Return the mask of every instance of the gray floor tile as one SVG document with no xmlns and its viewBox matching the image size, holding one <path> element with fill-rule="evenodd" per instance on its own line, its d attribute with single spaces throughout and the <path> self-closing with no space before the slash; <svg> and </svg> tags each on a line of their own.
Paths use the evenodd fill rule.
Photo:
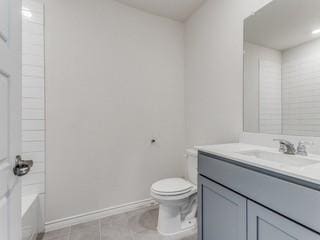
<svg viewBox="0 0 320 240">
<path fill-rule="evenodd" d="M 127 227 L 129 223 L 128 220 L 128 214 L 126 213 L 122 214 L 120 214 L 107 217 L 100 220 L 101 226 L 113 226 L 117 227 L 118 226 Z"/>
<path fill-rule="evenodd" d="M 89 222 L 76 225 L 75 225 L 71 227 L 70 236 L 70 240 L 100 240 L 100 230 L 99 221 L 97 220 L 95 221 Z"/>
<path fill-rule="evenodd" d="M 133 234 L 133 240 L 163 240 L 164 238 L 159 235 L 157 231 L 154 231 L 151 230 L 142 232 L 134 233 Z"/>
<path fill-rule="evenodd" d="M 142 211 L 137 211 L 128 214 L 129 225 L 128 226 L 132 231 L 136 233 L 150 231 L 156 231 L 157 223 L 157 216 L 155 216 L 152 212 L 157 211 L 152 209 L 148 209 L 146 210 Z"/>
<path fill-rule="evenodd" d="M 39 233 L 36 238 L 36 240 L 42 240 L 44 237 L 44 233 Z"/>
<path fill-rule="evenodd" d="M 64 238 L 69 237 L 70 229 L 68 226 L 67 228 L 65 228 L 48 232 L 43 235 L 44 236 L 38 236 L 38 239 L 45 240 L 59 240 Z"/>
<path fill-rule="evenodd" d="M 197 240 L 197 234 L 192 235 L 187 237 L 182 238 L 181 240 Z"/>
<path fill-rule="evenodd" d="M 149 211 L 152 217 L 157 221 L 159 213 L 159 208 L 152 208 L 154 209 L 150 209 L 150 211 Z"/>
<path fill-rule="evenodd" d="M 150 207 L 135 211 L 108 217 L 95 221 L 76 225 L 71 227 L 47 233 L 40 240 L 112 240 L 197 240 L 196 234 L 192 234 L 191 236 L 175 237 L 164 237 L 158 234 L 157 229 L 158 208 Z"/>
<path fill-rule="evenodd" d="M 103 225 L 105 226 L 101 226 L 101 240 L 132 240 L 132 233 L 129 228 L 121 226 L 115 226 Z"/>
<path fill-rule="evenodd" d="M 70 240 L 100 240 L 100 235 L 99 231 L 95 232 L 89 231 L 72 231 L 70 235 Z"/>
<path fill-rule="evenodd" d="M 50 240 L 69 240 L 69 236 L 62 236 L 58 237 L 50 238 Z M 47 238 L 45 238 L 40 236 L 36 238 L 38 239 L 36 240 L 43 240 Z"/>
<path fill-rule="evenodd" d="M 99 221 L 97 220 L 95 221 L 88 222 L 86 223 L 82 223 L 77 225 L 71 226 L 71 235 L 74 232 L 99 232 Z"/>
</svg>

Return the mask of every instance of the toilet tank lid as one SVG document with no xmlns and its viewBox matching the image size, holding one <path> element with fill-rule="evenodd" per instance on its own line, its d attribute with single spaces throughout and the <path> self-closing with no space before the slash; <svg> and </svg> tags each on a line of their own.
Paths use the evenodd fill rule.
<svg viewBox="0 0 320 240">
<path fill-rule="evenodd" d="M 190 148 L 186 150 L 187 157 L 188 156 L 197 157 L 198 155 L 198 150 L 197 150 L 194 148 Z"/>
</svg>

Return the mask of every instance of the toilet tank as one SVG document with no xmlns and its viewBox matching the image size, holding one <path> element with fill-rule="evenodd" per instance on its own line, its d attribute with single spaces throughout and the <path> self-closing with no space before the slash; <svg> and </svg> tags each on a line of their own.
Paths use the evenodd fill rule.
<svg viewBox="0 0 320 240">
<path fill-rule="evenodd" d="M 198 164 L 198 151 L 194 149 L 187 149 L 186 151 L 187 169 L 187 179 L 192 183 L 196 185 L 197 185 Z"/>
</svg>

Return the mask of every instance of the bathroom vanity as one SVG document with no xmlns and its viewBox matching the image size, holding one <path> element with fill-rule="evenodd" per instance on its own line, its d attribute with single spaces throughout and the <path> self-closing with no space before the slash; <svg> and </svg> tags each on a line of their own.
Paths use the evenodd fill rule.
<svg viewBox="0 0 320 240">
<path fill-rule="evenodd" d="M 320 0 L 273 0 L 244 20 L 243 75 L 243 132 L 260 135 L 261 141 L 256 141 L 260 137 L 254 137 L 247 142 L 276 147 L 269 140 L 279 138 L 280 148 L 270 148 L 240 143 L 200 147 L 198 158 L 198 186 L 199 210 L 198 214 L 199 230 L 199 240 L 320 240 L 320 121 L 320 22 L 319 18 Z M 308 155 L 306 145 L 312 145 L 312 141 L 317 143 L 312 152 L 319 155 Z M 300 142 L 297 146 L 282 138 L 292 138 Z M 228 118 L 228 115 L 223 115 L 219 118 Z"/>
<path fill-rule="evenodd" d="M 198 182 L 199 210 L 199 240 L 259 240 L 320 240 L 320 156 L 311 156 L 305 157 L 294 155 L 290 156 L 280 153 L 276 149 L 238 143 L 230 144 L 199 147 L 198 168 L 199 176 Z"/>
</svg>

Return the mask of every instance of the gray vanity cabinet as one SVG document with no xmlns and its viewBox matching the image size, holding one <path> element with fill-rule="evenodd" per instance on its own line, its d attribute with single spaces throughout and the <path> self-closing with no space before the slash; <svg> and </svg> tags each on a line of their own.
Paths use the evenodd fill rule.
<svg viewBox="0 0 320 240">
<path fill-rule="evenodd" d="M 299 224 L 296 223 L 283 216 L 260 205 L 255 203 L 239 194 L 208 179 L 199 175 L 198 181 L 199 191 L 199 215 L 198 219 L 199 223 L 199 240 L 320 240 L 320 235 Z"/>
<path fill-rule="evenodd" d="M 198 182 L 198 197 L 199 209 L 198 213 L 199 231 L 199 240 L 320 240 L 320 220 L 319 216 L 320 206 L 320 192 L 298 184 L 281 179 L 277 176 L 272 176 L 268 173 L 262 172 L 258 169 L 251 169 L 246 165 L 238 165 L 236 161 L 216 156 L 207 155 L 200 152 L 198 168 L 199 173 Z"/>
<path fill-rule="evenodd" d="M 312 231 L 280 215 L 248 200 L 248 240 L 319 240 L 320 236 Z"/>
<path fill-rule="evenodd" d="M 199 231 L 199 239 L 204 240 L 246 240 L 246 198 L 243 197 L 211 181 L 203 177 L 199 176 L 199 204 L 200 208 L 199 217 L 200 225 L 203 231 Z"/>
</svg>

